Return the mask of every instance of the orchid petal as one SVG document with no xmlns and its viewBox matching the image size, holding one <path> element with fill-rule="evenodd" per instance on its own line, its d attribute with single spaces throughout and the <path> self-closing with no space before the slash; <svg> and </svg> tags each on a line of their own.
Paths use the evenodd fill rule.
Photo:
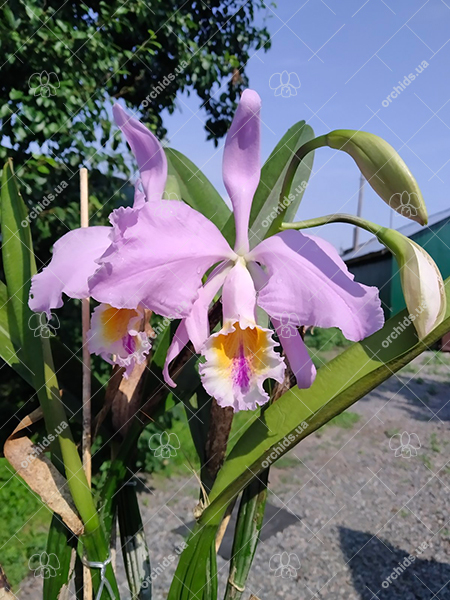
<svg viewBox="0 0 450 600">
<path fill-rule="evenodd" d="M 135 209 L 140 209 L 145 203 L 146 199 L 145 194 L 141 188 L 142 184 L 141 180 L 139 179 L 135 184 L 135 189 L 133 207 Z"/>
<path fill-rule="evenodd" d="M 345 264 L 331 245 L 323 240 L 294 231 L 285 231 L 261 242 L 246 258 L 267 266 L 269 281 L 259 294 L 258 303 L 270 316 L 280 320 L 288 313 L 296 325 L 327 327 L 339 327 L 347 339 L 357 342 L 380 329 L 385 321 L 377 288 L 365 286 L 354 281 Z"/>
<path fill-rule="evenodd" d="M 88 280 L 100 266 L 95 262 L 105 251 L 111 243 L 109 237 L 112 231 L 111 227 L 94 226 L 94 227 L 77 229 L 69 232 L 59 239 L 54 245 L 52 258 L 49 264 L 39 273 L 32 278 L 29 303 L 30 308 L 35 312 L 45 312 L 50 319 L 50 309 L 63 306 L 62 293 L 72 298 L 83 298 L 89 296 Z"/>
<path fill-rule="evenodd" d="M 198 298 L 194 303 L 191 312 L 187 318 L 182 321 L 175 334 L 167 354 L 163 371 L 163 375 L 166 382 L 172 387 L 176 387 L 176 385 L 170 377 L 168 369 L 170 362 L 175 359 L 190 339 L 196 352 L 200 352 L 204 344 L 210 333 L 208 313 L 209 306 L 222 284 L 230 269 L 229 265 L 226 263 L 219 266 L 212 272 L 204 286 L 199 291 Z"/>
<path fill-rule="evenodd" d="M 113 105 L 113 113 L 116 123 L 125 136 L 132 150 L 138 164 L 142 182 L 143 188 L 147 201 L 156 200 L 161 199 L 164 189 L 167 177 L 167 162 L 165 154 L 159 140 L 141 122 L 127 114 L 125 110 L 118 104 Z"/>
<path fill-rule="evenodd" d="M 316 377 L 316 369 L 310 357 L 305 344 L 296 326 L 290 323 L 282 322 L 272 317 L 272 322 L 277 332 L 281 344 L 283 348 L 294 376 L 296 377 L 297 385 L 300 389 L 310 388 Z"/>
<path fill-rule="evenodd" d="M 231 270 L 226 279 L 223 288 L 222 296 L 223 310 L 223 318 L 224 324 L 227 322 L 238 322 L 243 329 L 249 324 L 255 325 L 256 319 L 256 290 L 250 272 L 240 259 Z"/>
<path fill-rule="evenodd" d="M 197 300 L 193 304 L 192 309 L 189 315 L 186 319 L 186 326 L 189 336 L 196 352 L 200 352 L 206 340 L 210 334 L 208 312 L 209 306 L 225 280 L 231 268 L 228 262 L 220 265 L 212 272 L 204 286 L 200 288 Z"/>
<path fill-rule="evenodd" d="M 166 200 L 172 213 L 170 218 L 160 212 L 152 210 L 152 203 L 148 202 L 138 213 L 136 223 L 126 229 L 120 239 L 115 240 L 108 252 L 99 261 L 102 266 L 90 281 L 91 295 L 97 300 L 119 308 L 134 308 L 140 304 L 163 316 L 170 318 L 184 318 L 188 316 L 202 284 L 202 276 L 211 266 L 225 259 L 234 259 L 235 255 L 218 229 L 201 214 L 182 202 Z"/>
<path fill-rule="evenodd" d="M 203 352 L 206 362 L 198 366 L 204 388 L 223 407 L 232 406 L 234 411 L 245 410 L 253 410 L 259 405 L 265 404 L 269 398 L 263 386 L 265 380 L 271 378 L 283 382 L 285 367 L 284 359 L 274 349 L 277 344 L 273 339 L 271 330 L 257 326 L 255 321 L 256 291 L 252 278 L 242 259 L 237 261 L 225 279 L 222 292 L 224 321 L 222 330 L 213 335 L 206 341 Z"/>
<path fill-rule="evenodd" d="M 204 351 L 206 362 L 199 365 L 199 370 L 205 390 L 216 399 L 221 407 L 231 406 L 234 411 L 247 410 L 254 410 L 268 401 L 269 397 L 263 386 L 265 379 L 272 378 L 282 384 L 284 378 L 285 366 L 284 360 L 274 349 L 277 344 L 272 337 L 273 331 L 256 326 L 241 328 L 237 321 L 209 338 L 205 344 Z"/>
<path fill-rule="evenodd" d="M 235 220 L 236 234 L 235 251 L 241 254 L 248 252 L 249 248 L 248 232 L 250 211 L 253 198 L 259 182 L 261 169 L 260 162 L 260 111 L 261 101 L 259 96 L 255 91 L 247 89 L 243 92 L 231 126 L 226 138 L 223 161 L 223 177 L 226 188 L 232 202 Z"/>
<path fill-rule="evenodd" d="M 166 383 L 171 387 L 175 388 L 176 384 L 169 375 L 169 365 L 179 354 L 189 341 L 189 337 L 186 326 L 185 320 L 183 320 L 178 327 L 175 333 L 167 353 L 163 371 L 163 377 Z"/>
<path fill-rule="evenodd" d="M 133 309 L 117 309 L 108 305 L 101 304 L 94 309 L 91 319 L 91 327 L 87 334 L 89 351 L 98 355 L 111 364 L 115 364 L 125 368 L 124 377 L 128 378 L 136 364 L 141 364 L 147 360 L 147 355 L 151 348 L 151 344 L 146 333 L 140 329 L 144 327 L 145 314 L 143 308 Z"/>
</svg>

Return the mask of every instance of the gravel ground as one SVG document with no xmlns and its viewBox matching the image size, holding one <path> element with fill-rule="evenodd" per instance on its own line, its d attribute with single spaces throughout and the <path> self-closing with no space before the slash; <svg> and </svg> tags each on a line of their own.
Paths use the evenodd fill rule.
<svg viewBox="0 0 450 600">
<path fill-rule="evenodd" d="M 448 513 L 450 476 L 448 423 L 450 419 L 450 356 L 426 353 L 350 409 L 361 416 L 349 429 L 331 426 L 309 437 L 271 470 L 269 499 L 271 507 L 244 596 L 246 600 L 253 594 L 262 600 L 278 598 L 293 600 L 314 598 L 380 600 L 450 600 L 450 518 Z M 183 478 L 147 481 L 140 497 L 148 544 L 151 549 L 153 570 L 159 565 L 161 573 L 154 579 L 154 599 L 159 600 L 166 598 L 175 567 L 176 548 L 184 539 L 176 530 L 191 520 L 197 496 L 197 486 L 194 476 Z M 37 581 L 29 579 L 24 584 L 18 597 L 28 600 L 40 598 Z M 222 596 L 228 572 L 228 562 L 219 555 L 218 564 Z M 117 564 L 124 598 L 129 597 L 120 559 Z M 409 555 L 414 555 L 415 559 L 410 566 L 399 566 Z M 402 431 L 403 455 L 396 456 Z M 395 567 L 398 574 L 388 580 Z"/>
</svg>

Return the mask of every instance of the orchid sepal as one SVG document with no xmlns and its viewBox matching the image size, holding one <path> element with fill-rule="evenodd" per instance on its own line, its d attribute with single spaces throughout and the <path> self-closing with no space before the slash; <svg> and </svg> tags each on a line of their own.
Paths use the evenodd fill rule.
<svg viewBox="0 0 450 600">
<path fill-rule="evenodd" d="M 425 337 L 442 322 L 446 309 L 447 303 L 443 279 L 438 267 L 430 255 L 420 246 L 412 240 L 395 230 L 383 227 L 362 218 L 344 214 L 336 214 L 309 220 L 292 223 L 283 223 L 280 229 L 285 230 L 293 229 L 300 230 L 315 227 L 334 222 L 348 223 L 362 228 L 373 234 L 395 257 L 399 266 L 401 283 L 406 305 L 410 314 L 414 317 L 414 325 L 420 340 Z"/>
</svg>

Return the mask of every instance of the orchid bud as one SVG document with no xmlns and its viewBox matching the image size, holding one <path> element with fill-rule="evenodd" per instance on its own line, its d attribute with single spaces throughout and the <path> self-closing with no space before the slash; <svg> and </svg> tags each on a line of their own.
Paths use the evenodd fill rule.
<svg viewBox="0 0 450 600">
<path fill-rule="evenodd" d="M 390 207 L 403 216 L 418 222 L 422 225 L 427 223 L 428 217 L 423 197 L 416 181 L 409 169 L 394 148 L 380 137 L 363 131 L 345 130 L 335 130 L 326 135 L 327 145 L 332 148 L 345 151 L 354 159 L 360 170 L 371 186 L 377 193 Z"/>
<path fill-rule="evenodd" d="M 395 256 L 400 268 L 401 283 L 408 311 L 420 339 L 424 338 L 437 326 L 443 321 L 446 310 L 446 298 L 444 282 L 438 267 L 430 255 L 419 245 L 397 231 L 391 229 L 381 228 L 377 233 L 378 239 L 390 249 Z"/>
</svg>

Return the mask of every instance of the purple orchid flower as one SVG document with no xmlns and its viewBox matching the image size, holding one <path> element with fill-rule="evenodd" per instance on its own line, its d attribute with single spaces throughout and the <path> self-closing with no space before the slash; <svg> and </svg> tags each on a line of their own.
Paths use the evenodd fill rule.
<svg viewBox="0 0 450 600">
<path fill-rule="evenodd" d="M 103 255 L 107 255 L 112 243 L 123 235 L 125 228 L 136 223 L 138 213 L 146 203 L 151 201 L 153 207 L 157 208 L 161 200 L 167 175 L 167 161 L 163 150 L 157 138 L 143 125 L 135 119 L 129 119 L 125 112 L 119 105 L 115 105 L 113 110 L 116 122 L 124 132 L 130 145 L 140 164 L 140 179 L 136 185 L 133 208 L 121 207 L 110 214 L 111 227 L 97 226 L 70 231 L 55 243 L 51 262 L 43 271 L 32 278 L 29 305 L 34 312 L 46 312 L 47 318 L 51 318 L 51 309 L 60 308 L 63 303 L 62 294 L 79 299 L 90 296 L 89 279 L 99 268 L 98 261 Z M 151 346 L 150 340 L 145 330 L 145 321 L 144 306 L 137 305 L 129 309 L 119 309 L 103 302 L 93 311 L 88 339 L 90 352 L 100 355 L 108 362 L 125 368 L 125 376 L 128 377 L 135 365 L 145 361 Z"/>
<path fill-rule="evenodd" d="M 286 231 L 264 240 L 251 250 L 248 233 L 251 205 L 260 177 L 260 98 L 256 92 L 247 89 L 243 94 L 226 140 L 223 163 L 223 178 L 233 206 L 236 229 L 236 242 L 233 250 L 215 225 L 204 216 L 181 201 L 161 200 L 166 206 L 165 215 L 152 209 L 152 202 L 146 202 L 139 210 L 115 212 L 114 220 L 115 233 L 107 250 L 95 262 L 99 269 L 85 273 L 83 281 L 88 281 L 90 294 L 97 300 L 119 309 L 147 308 L 165 317 L 182 319 L 165 359 L 164 378 L 171 387 L 176 385 L 169 376 L 168 365 L 191 339 L 196 351 L 206 358 L 199 368 L 204 388 L 222 406 L 232 406 L 235 411 L 257 408 L 269 399 L 262 385 L 268 377 L 282 383 L 286 366 L 283 357 L 277 352 L 272 330 L 258 324 L 257 305 L 269 315 L 300 388 L 312 386 L 316 371 L 297 328 L 301 326 L 339 327 L 349 340 L 358 341 L 381 328 L 384 320 L 377 289 L 356 283 L 333 246 L 321 239 L 295 231 Z M 163 191 L 167 175 L 166 162 L 159 160 L 160 169 L 145 169 L 154 156 L 154 147 L 149 148 L 150 133 L 131 117 L 121 127 L 137 159 L 147 197 L 156 190 Z M 223 326 L 219 332 L 210 334 L 207 309 L 222 288 Z M 203 277 L 212 269 L 204 285 Z"/>
</svg>

